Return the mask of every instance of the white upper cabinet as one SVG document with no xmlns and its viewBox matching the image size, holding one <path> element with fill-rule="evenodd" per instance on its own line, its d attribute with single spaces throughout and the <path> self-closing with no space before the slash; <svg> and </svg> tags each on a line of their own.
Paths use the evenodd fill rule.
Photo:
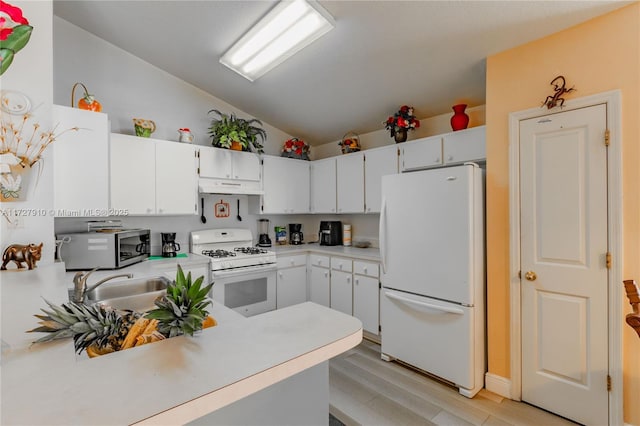
<svg viewBox="0 0 640 426">
<path fill-rule="evenodd" d="M 111 205 L 113 209 L 128 210 L 130 215 L 138 215 L 155 214 L 155 143 L 153 139 L 117 134 L 111 134 Z"/>
<path fill-rule="evenodd" d="M 471 161 L 481 161 L 486 159 L 486 126 L 480 126 L 469 129 L 459 131 L 444 135 L 443 140 L 443 156 L 444 162 L 448 164 L 457 163 L 461 163 Z"/>
<path fill-rule="evenodd" d="M 202 145 L 199 149 L 200 161 L 200 177 L 207 178 L 228 179 L 254 181 L 260 181 L 260 158 L 257 154 L 253 153 L 237 151 L 213 147 L 203 147 Z"/>
<path fill-rule="evenodd" d="M 233 179 L 252 181 L 260 181 L 261 177 L 260 156 L 256 153 L 236 151 L 231 151 L 232 167 L 232 173 Z"/>
<path fill-rule="evenodd" d="M 311 193 L 311 213 L 336 213 L 336 158 L 333 157 L 325 159 L 313 161 L 311 165 L 310 187 Z"/>
<path fill-rule="evenodd" d="M 276 214 L 309 213 L 309 161 L 272 156 L 263 156 L 263 181 L 264 195 L 260 197 L 260 204 L 258 209 L 258 213 L 265 213 Z"/>
<path fill-rule="evenodd" d="M 383 175 L 398 174 L 398 156 L 399 148 L 395 145 L 391 145 L 380 148 L 364 151 L 365 163 L 364 181 L 365 199 L 365 213 L 379 213 L 381 208 L 381 180 Z"/>
<path fill-rule="evenodd" d="M 199 171 L 200 177 L 213 178 L 228 179 L 232 179 L 232 169 L 231 150 L 223 149 L 212 147 L 199 147 L 199 154 L 200 158 L 199 163 Z"/>
<path fill-rule="evenodd" d="M 364 152 L 358 152 L 340 156 L 336 158 L 337 210 L 338 213 L 363 213 L 365 200 L 364 185 L 365 174 L 364 169 Z"/>
<path fill-rule="evenodd" d="M 118 134 L 111 134 L 111 208 L 121 210 L 128 210 L 130 215 L 180 215 L 195 214 L 197 210 L 197 178 L 194 146 L 180 143 Z"/>
<path fill-rule="evenodd" d="M 193 145 L 172 142 L 160 141 L 155 144 L 155 151 L 156 169 L 155 173 L 156 209 L 156 214 L 169 215 L 195 214 L 197 210 L 197 182 L 195 148 Z"/>
<path fill-rule="evenodd" d="M 486 160 L 485 143 L 486 139 L 485 132 L 485 125 L 436 136 L 419 139 L 403 144 L 401 150 L 401 172 L 430 168 L 446 164 L 458 164 L 471 161 L 482 161 Z"/>
<path fill-rule="evenodd" d="M 442 136 L 434 136 L 415 140 L 401 145 L 401 171 L 405 171 L 416 170 L 440 165 L 443 163 L 442 156 Z"/>
<path fill-rule="evenodd" d="M 53 145 L 54 157 L 54 205 L 56 212 L 56 216 L 106 216 L 109 206 L 109 127 L 108 118 L 106 114 L 87 111 L 69 107 L 54 105 L 52 111 L 52 123 L 62 130 L 78 127 L 79 131 L 69 131 L 59 136 Z"/>
</svg>

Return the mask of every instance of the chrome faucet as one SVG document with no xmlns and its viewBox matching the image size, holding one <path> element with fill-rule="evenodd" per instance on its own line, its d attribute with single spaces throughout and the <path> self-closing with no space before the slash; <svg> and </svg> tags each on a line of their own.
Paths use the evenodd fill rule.
<svg viewBox="0 0 640 426">
<path fill-rule="evenodd" d="M 133 274 L 129 273 L 120 274 L 109 276 L 99 281 L 87 288 L 87 280 L 89 276 L 100 268 L 95 268 L 88 272 L 77 272 L 73 279 L 74 287 L 72 301 L 76 303 L 85 303 L 85 298 L 86 294 L 96 289 L 96 288 L 104 283 L 113 279 L 122 277 L 133 278 Z"/>
</svg>

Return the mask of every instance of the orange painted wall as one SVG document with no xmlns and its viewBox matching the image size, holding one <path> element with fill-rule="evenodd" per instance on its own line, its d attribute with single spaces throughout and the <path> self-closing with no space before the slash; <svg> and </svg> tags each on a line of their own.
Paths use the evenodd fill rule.
<svg viewBox="0 0 640 426">
<path fill-rule="evenodd" d="M 622 92 L 623 211 L 623 278 L 640 281 L 640 2 L 547 37 L 492 56 L 487 59 L 487 87 L 486 110 L 487 138 L 487 192 L 488 354 L 488 372 L 510 378 L 509 295 L 509 137 L 508 133 L 509 113 L 537 107 L 553 91 L 549 83 L 556 75 L 564 75 L 569 86 L 575 85 L 577 91 L 565 97 L 569 99 L 617 89 Z M 640 340 L 630 327 L 624 325 L 624 419 L 626 423 L 640 425 Z M 626 302 L 620 301 L 627 312 L 631 309 Z"/>
</svg>

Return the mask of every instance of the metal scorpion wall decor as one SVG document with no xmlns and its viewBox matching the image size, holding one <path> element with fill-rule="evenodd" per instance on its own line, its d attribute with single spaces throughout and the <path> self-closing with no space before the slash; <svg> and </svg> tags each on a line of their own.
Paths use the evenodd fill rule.
<svg viewBox="0 0 640 426">
<path fill-rule="evenodd" d="M 546 97 L 541 106 L 542 107 L 547 106 L 548 109 L 552 109 L 560 104 L 561 108 L 566 100 L 561 96 L 564 94 L 569 93 L 575 90 L 573 86 L 567 90 L 565 78 L 560 74 L 549 83 L 554 86 L 554 94 Z"/>
</svg>

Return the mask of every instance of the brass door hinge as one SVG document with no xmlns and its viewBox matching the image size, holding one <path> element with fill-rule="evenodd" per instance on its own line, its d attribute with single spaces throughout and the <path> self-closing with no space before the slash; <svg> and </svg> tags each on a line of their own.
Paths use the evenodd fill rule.
<svg viewBox="0 0 640 426">
<path fill-rule="evenodd" d="M 607 391 L 609 391 L 609 393 L 612 389 L 612 380 L 610 375 L 607 375 Z"/>
<path fill-rule="evenodd" d="M 607 252 L 606 255 L 606 267 L 607 269 L 611 269 L 612 267 L 612 256 L 610 252 Z"/>
<path fill-rule="evenodd" d="M 518 271 L 518 278 L 521 279 L 522 279 L 522 275 L 521 271 Z"/>
<path fill-rule="evenodd" d="M 604 137 L 605 146 L 607 146 L 607 148 L 610 144 L 610 131 L 611 130 L 607 129 L 605 131 L 605 139 Z"/>
</svg>

